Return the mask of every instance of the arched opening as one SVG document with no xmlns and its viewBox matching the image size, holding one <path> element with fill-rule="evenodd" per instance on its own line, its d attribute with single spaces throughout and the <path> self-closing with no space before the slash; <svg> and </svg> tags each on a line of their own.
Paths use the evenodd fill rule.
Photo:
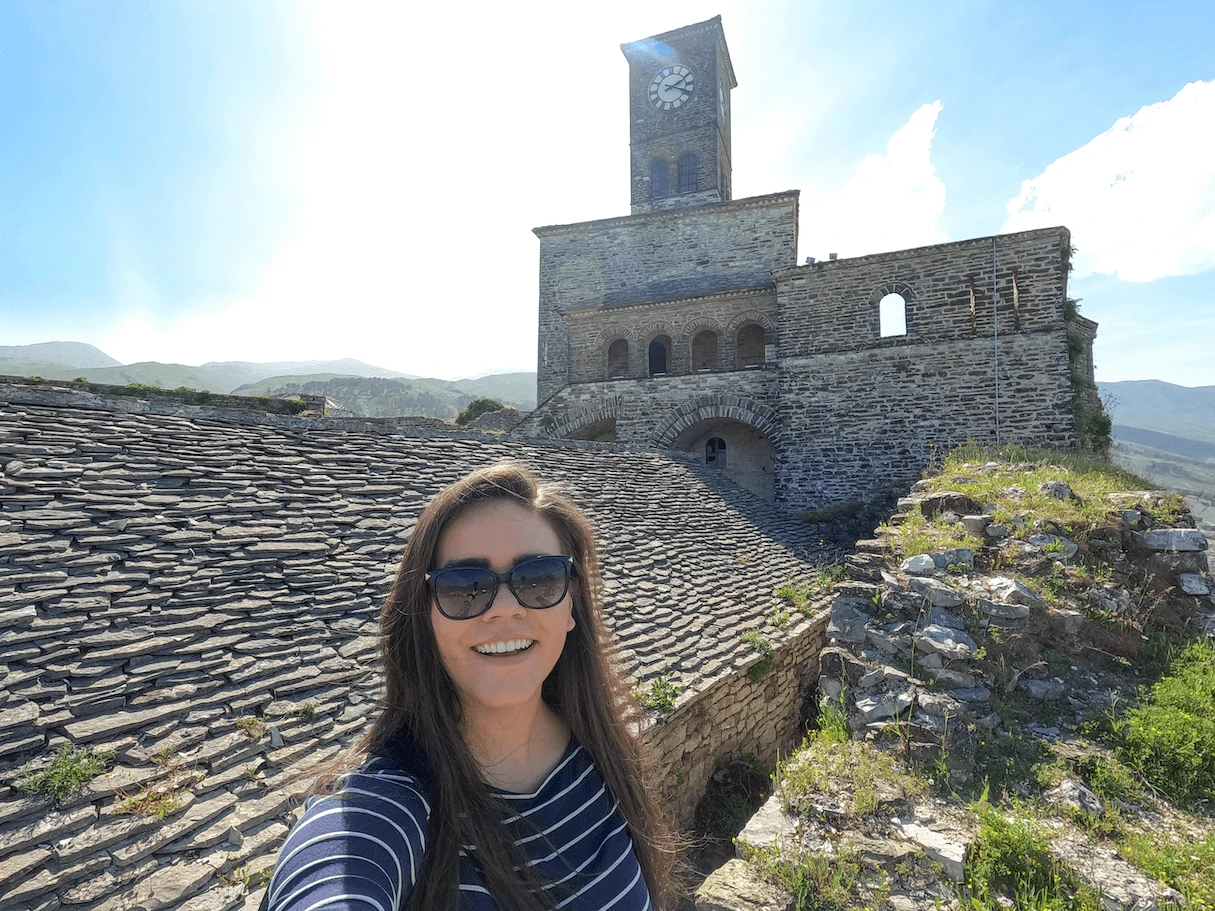
<svg viewBox="0 0 1215 911">
<path fill-rule="evenodd" d="M 608 362 L 607 373 L 609 379 L 619 379 L 628 376 L 628 343 L 626 339 L 616 339 L 609 346 L 607 358 Z"/>
<path fill-rule="evenodd" d="M 770 502 L 774 502 L 775 447 L 765 434 L 750 424 L 730 418 L 708 418 L 698 422 L 685 430 L 669 445 L 672 450 L 693 453 L 708 466 L 723 473 L 744 488 Z"/>
<path fill-rule="evenodd" d="M 765 363 L 765 348 L 766 340 L 764 327 L 756 323 L 749 323 L 739 329 L 736 339 L 737 369 L 755 368 Z"/>
<path fill-rule="evenodd" d="M 668 336 L 663 335 L 654 338 L 649 345 L 648 354 L 649 376 L 655 376 L 667 375 L 671 342 Z"/>
<path fill-rule="evenodd" d="M 698 159 L 695 153 L 688 152 L 680 157 L 678 163 L 679 194 L 698 192 Z"/>
<path fill-rule="evenodd" d="M 569 435 L 569 439 L 600 442 L 617 442 L 616 419 L 612 417 L 588 424 Z"/>
<path fill-rule="evenodd" d="M 888 293 L 879 302 L 879 312 L 880 338 L 907 335 L 906 316 L 906 300 L 900 293 Z"/>
<path fill-rule="evenodd" d="M 714 370 L 718 365 L 718 336 L 713 330 L 703 330 L 695 335 L 692 342 L 692 369 L 697 372 Z"/>
<path fill-rule="evenodd" d="M 665 198 L 668 194 L 669 178 L 669 167 L 666 161 L 657 160 L 652 162 L 650 170 L 650 199 L 657 199 Z"/>
</svg>

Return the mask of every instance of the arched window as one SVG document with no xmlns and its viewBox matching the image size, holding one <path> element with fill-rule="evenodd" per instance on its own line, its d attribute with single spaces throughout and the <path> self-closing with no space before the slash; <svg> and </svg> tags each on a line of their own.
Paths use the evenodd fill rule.
<svg viewBox="0 0 1215 911">
<path fill-rule="evenodd" d="M 608 379 L 622 378 L 628 375 L 628 343 L 626 339 L 616 339 L 610 345 L 608 351 Z"/>
<path fill-rule="evenodd" d="M 692 343 L 692 371 L 706 371 L 714 369 L 718 366 L 718 335 L 711 330 L 703 330 L 694 337 Z"/>
<path fill-rule="evenodd" d="M 738 332 L 736 342 L 737 364 L 739 369 L 744 369 L 761 365 L 765 363 L 765 346 L 766 342 L 764 326 L 755 323 L 750 323 L 742 327 Z"/>
<path fill-rule="evenodd" d="M 657 160 L 652 162 L 650 170 L 650 199 L 659 199 L 664 198 L 668 195 L 669 177 L 669 167 L 666 161 Z"/>
<path fill-rule="evenodd" d="M 650 342 L 648 351 L 649 373 L 652 376 L 666 375 L 670 349 L 670 339 L 666 336 L 658 336 Z"/>
<path fill-rule="evenodd" d="M 724 469 L 727 467 L 727 463 L 726 442 L 721 438 L 715 437 L 708 440 L 706 444 L 705 455 L 705 463 L 715 468 Z"/>
<path fill-rule="evenodd" d="M 681 156 L 678 163 L 679 194 L 698 192 L 698 159 L 696 154 L 689 152 Z"/>
<path fill-rule="evenodd" d="M 899 293 L 890 293 L 882 297 L 879 303 L 880 338 L 907 335 L 906 318 L 906 299 Z"/>
</svg>

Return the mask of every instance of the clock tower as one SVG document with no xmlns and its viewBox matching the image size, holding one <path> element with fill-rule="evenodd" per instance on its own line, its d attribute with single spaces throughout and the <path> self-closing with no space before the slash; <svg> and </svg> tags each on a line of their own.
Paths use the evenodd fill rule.
<svg viewBox="0 0 1215 911">
<path fill-rule="evenodd" d="M 724 202 L 731 200 L 731 93 L 736 84 L 720 16 L 713 19 L 620 46 L 630 67 L 630 184 L 631 210 L 634 214 Z"/>
</svg>

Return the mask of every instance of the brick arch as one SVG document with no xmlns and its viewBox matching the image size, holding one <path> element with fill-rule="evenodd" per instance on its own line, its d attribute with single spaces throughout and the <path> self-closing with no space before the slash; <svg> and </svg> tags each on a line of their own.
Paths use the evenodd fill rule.
<svg viewBox="0 0 1215 911">
<path fill-rule="evenodd" d="M 766 335 L 774 332 L 774 325 L 770 316 L 762 311 L 747 311 L 732 318 L 725 331 L 732 336 L 736 335 L 739 328 L 748 323 L 758 323 L 764 327 Z"/>
<path fill-rule="evenodd" d="M 621 397 L 612 396 L 597 404 L 590 404 L 570 409 L 557 420 L 549 432 L 550 437 L 566 438 L 586 426 L 604 420 L 617 418 L 621 410 Z"/>
<path fill-rule="evenodd" d="M 706 420 L 719 419 L 729 419 L 748 424 L 763 433 L 775 447 L 779 447 L 779 428 L 776 413 L 772 408 L 749 397 L 725 394 L 710 394 L 697 397 L 674 408 L 650 433 L 650 442 L 662 448 L 668 448 L 685 431 L 694 425 Z"/>
<path fill-rule="evenodd" d="M 911 285 L 896 279 L 885 283 L 874 289 L 869 298 L 870 304 L 876 308 L 883 297 L 893 293 L 901 295 L 908 304 L 916 299 L 915 292 Z"/>
<path fill-rule="evenodd" d="M 624 339 L 632 344 L 636 339 L 635 333 L 631 329 L 621 326 L 609 326 L 604 328 L 597 334 L 593 343 L 595 348 L 605 348 L 618 339 Z"/>
<path fill-rule="evenodd" d="M 692 320 L 684 328 L 683 335 L 690 341 L 695 335 L 704 330 L 711 330 L 718 334 L 719 338 L 722 337 L 724 331 L 719 321 L 707 317 L 703 317 Z"/>
<path fill-rule="evenodd" d="M 656 321 L 648 325 L 637 334 L 637 339 L 647 346 L 657 335 L 665 335 L 671 338 L 673 343 L 677 336 L 671 324 L 665 321 Z"/>
</svg>

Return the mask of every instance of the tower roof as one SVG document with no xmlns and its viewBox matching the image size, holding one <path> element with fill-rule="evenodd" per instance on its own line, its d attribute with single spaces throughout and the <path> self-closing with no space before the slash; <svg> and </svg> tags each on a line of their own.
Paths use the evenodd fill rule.
<svg viewBox="0 0 1215 911">
<path fill-rule="evenodd" d="M 641 57 L 668 56 L 669 45 L 682 39 L 704 32 L 713 32 L 720 43 L 731 88 L 736 88 L 737 84 L 725 37 L 720 15 L 708 20 L 685 26 L 643 39 L 622 44 L 620 49 L 631 62 Z"/>
</svg>

